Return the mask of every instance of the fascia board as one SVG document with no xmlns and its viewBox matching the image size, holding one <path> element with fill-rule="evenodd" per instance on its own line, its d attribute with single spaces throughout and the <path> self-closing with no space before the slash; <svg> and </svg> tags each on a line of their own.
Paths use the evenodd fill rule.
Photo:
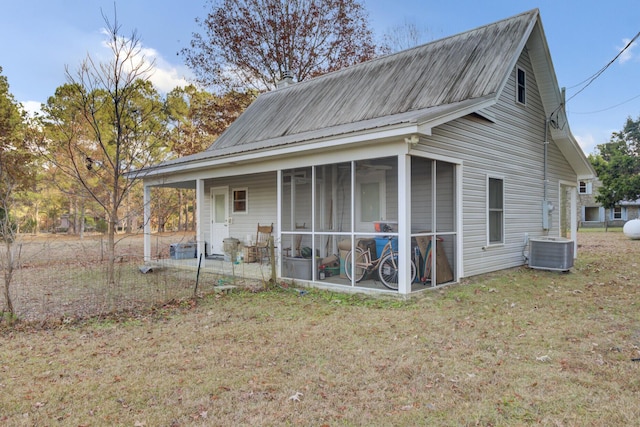
<svg viewBox="0 0 640 427">
<path fill-rule="evenodd" d="M 130 175 L 147 180 L 160 175 L 162 176 L 186 172 L 195 172 L 215 167 L 226 166 L 232 163 L 236 164 L 250 162 L 263 161 L 267 158 L 296 155 L 307 151 L 340 147 L 365 142 L 401 138 L 418 132 L 417 124 L 412 123 L 408 124 L 398 125 L 385 129 L 376 129 L 338 138 L 328 138 L 263 150 L 220 157 L 211 157 L 163 166 L 141 171 L 139 175 L 135 176 L 133 171 Z"/>
</svg>

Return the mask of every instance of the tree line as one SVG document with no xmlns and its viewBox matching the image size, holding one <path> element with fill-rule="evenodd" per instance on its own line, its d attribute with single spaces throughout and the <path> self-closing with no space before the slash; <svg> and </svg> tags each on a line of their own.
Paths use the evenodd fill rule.
<svg viewBox="0 0 640 427">
<path fill-rule="evenodd" d="M 89 55 L 78 65 L 65 67 L 66 81 L 57 88 L 35 116 L 29 117 L 12 95 L 0 64 L 0 242 L 4 243 L 0 258 L 5 284 L 5 299 L 9 313 L 13 313 L 9 289 L 14 262 L 14 242 L 22 232 L 56 231 L 83 234 L 87 229 L 102 231 L 107 235 L 107 283 L 114 283 L 116 232 L 121 228 L 132 232 L 140 226 L 135 220 L 142 217 L 142 193 L 135 171 L 156 163 L 199 152 L 207 148 L 262 91 L 273 90 L 284 74 L 301 81 L 426 41 L 428 33 L 415 23 L 406 22 L 390 30 L 382 43 L 376 45 L 364 6 L 356 0 L 212 0 L 206 17 L 196 19 L 202 31 L 193 34 L 190 45 L 179 52 L 196 77 L 192 83 L 161 95 L 149 80 L 155 64 L 146 59 L 138 33 L 124 35 L 114 6 L 113 19 L 102 12 L 110 54 L 108 60 L 100 61 Z M 151 208 L 155 229 L 162 231 L 169 223 L 183 229 L 194 227 L 195 197 L 193 192 L 155 188 Z"/>
</svg>

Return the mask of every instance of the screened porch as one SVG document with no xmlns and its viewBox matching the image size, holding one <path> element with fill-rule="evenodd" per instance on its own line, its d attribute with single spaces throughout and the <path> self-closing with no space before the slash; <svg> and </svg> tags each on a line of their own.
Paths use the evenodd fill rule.
<svg viewBox="0 0 640 427">
<path fill-rule="evenodd" d="M 406 294 L 456 281 L 458 240 L 457 164 L 416 156 L 396 156 L 283 170 L 278 173 L 278 217 L 280 221 L 280 270 L 283 278 L 311 281 L 329 286 L 383 290 Z"/>
</svg>

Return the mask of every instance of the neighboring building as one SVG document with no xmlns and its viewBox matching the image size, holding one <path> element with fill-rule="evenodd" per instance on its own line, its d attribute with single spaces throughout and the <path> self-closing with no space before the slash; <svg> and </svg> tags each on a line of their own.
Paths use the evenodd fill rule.
<svg viewBox="0 0 640 427">
<path fill-rule="evenodd" d="M 381 288 L 374 279 L 356 283 L 336 274 L 320 279 L 318 261 L 351 247 L 360 241 L 392 235 L 396 239 L 399 256 L 399 292 L 405 295 L 422 287 L 411 281 L 411 260 L 424 261 L 417 255 L 417 243 L 437 239 L 431 263 L 420 268 L 422 278 L 429 267 L 429 279 L 438 284 L 524 264 L 523 252 L 528 237 L 559 236 L 567 217 L 571 236 L 575 241 L 577 226 L 577 181 L 594 179 L 594 171 L 570 131 L 539 14 L 537 9 L 473 30 L 298 83 L 289 82 L 278 89 L 261 95 L 206 151 L 134 172 L 144 180 L 145 207 L 149 205 L 152 186 L 195 188 L 197 200 L 197 253 L 222 253 L 224 239 L 237 238 L 248 246 L 258 224 L 274 224 L 279 277 L 300 279 L 324 287 L 373 290 Z M 288 249 L 301 246 L 318 257 L 307 261 L 287 259 Z M 375 224 L 380 221 L 393 224 L 393 231 L 376 231 Z M 144 256 L 150 260 L 151 241 L 147 225 Z M 299 261 L 304 274 L 287 264 Z M 144 223 L 149 224 L 150 211 L 147 207 Z M 439 270 L 443 259 L 450 269 Z"/>
<path fill-rule="evenodd" d="M 606 209 L 599 204 L 595 198 L 601 185 L 600 181 L 596 179 L 592 181 L 580 181 L 578 187 L 578 205 L 579 227 L 622 227 L 624 223 L 631 219 L 640 218 L 640 200 L 630 201 L 622 201 L 612 209 Z"/>
</svg>

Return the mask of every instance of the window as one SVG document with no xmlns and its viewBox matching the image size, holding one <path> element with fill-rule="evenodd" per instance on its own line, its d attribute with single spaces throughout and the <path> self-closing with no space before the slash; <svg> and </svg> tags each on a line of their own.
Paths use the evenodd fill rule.
<svg viewBox="0 0 640 427">
<path fill-rule="evenodd" d="M 499 178 L 494 178 L 490 177 L 488 180 L 488 236 L 489 244 L 497 244 L 505 242 L 503 238 L 504 232 L 503 228 L 504 222 L 504 201 L 503 180 Z"/>
<path fill-rule="evenodd" d="M 379 170 L 367 168 L 363 169 L 359 169 L 356 174 L 356 192 L 355 196 L 356 210 L 356 231 L 374 231 L 374 222 L 386 219 L 388 220 L 386 209 L 386 179 L 385 170 Z"/>
<path fill-rule="evenodd" d="M 584 207 L 584 221 L 589 222 L 600 222 L 600 208 L 596 206 L 586 206 L 588 207 Z"/>
<path fill-rule="evenodd" d="M 581 181 L 579 183 L 579 194 L 591 194 L 591 182 Z"/>
<path fill-rule="evenodd" d="M 517 102 L 522 104 L 526 104 L 526 74 L 524 70 L 518 67 L 516 73 L 517 76 L 516 81 L 516 98 Z"/>
<path fill-rule="evenodd" d="M 623 208 L 619 206 L 617 206 L 612 209 L 612 211 L 611 216 L 613 220 L 619 220 L 624 219 L 623 216 Z"/>
<path fill-rule="evenodd" d="M 233 197 L 233 213 L 248 213 L 248 190 L 245 188 L 242 189 L 235 189 L 232 191 Z"/>
</svg>

